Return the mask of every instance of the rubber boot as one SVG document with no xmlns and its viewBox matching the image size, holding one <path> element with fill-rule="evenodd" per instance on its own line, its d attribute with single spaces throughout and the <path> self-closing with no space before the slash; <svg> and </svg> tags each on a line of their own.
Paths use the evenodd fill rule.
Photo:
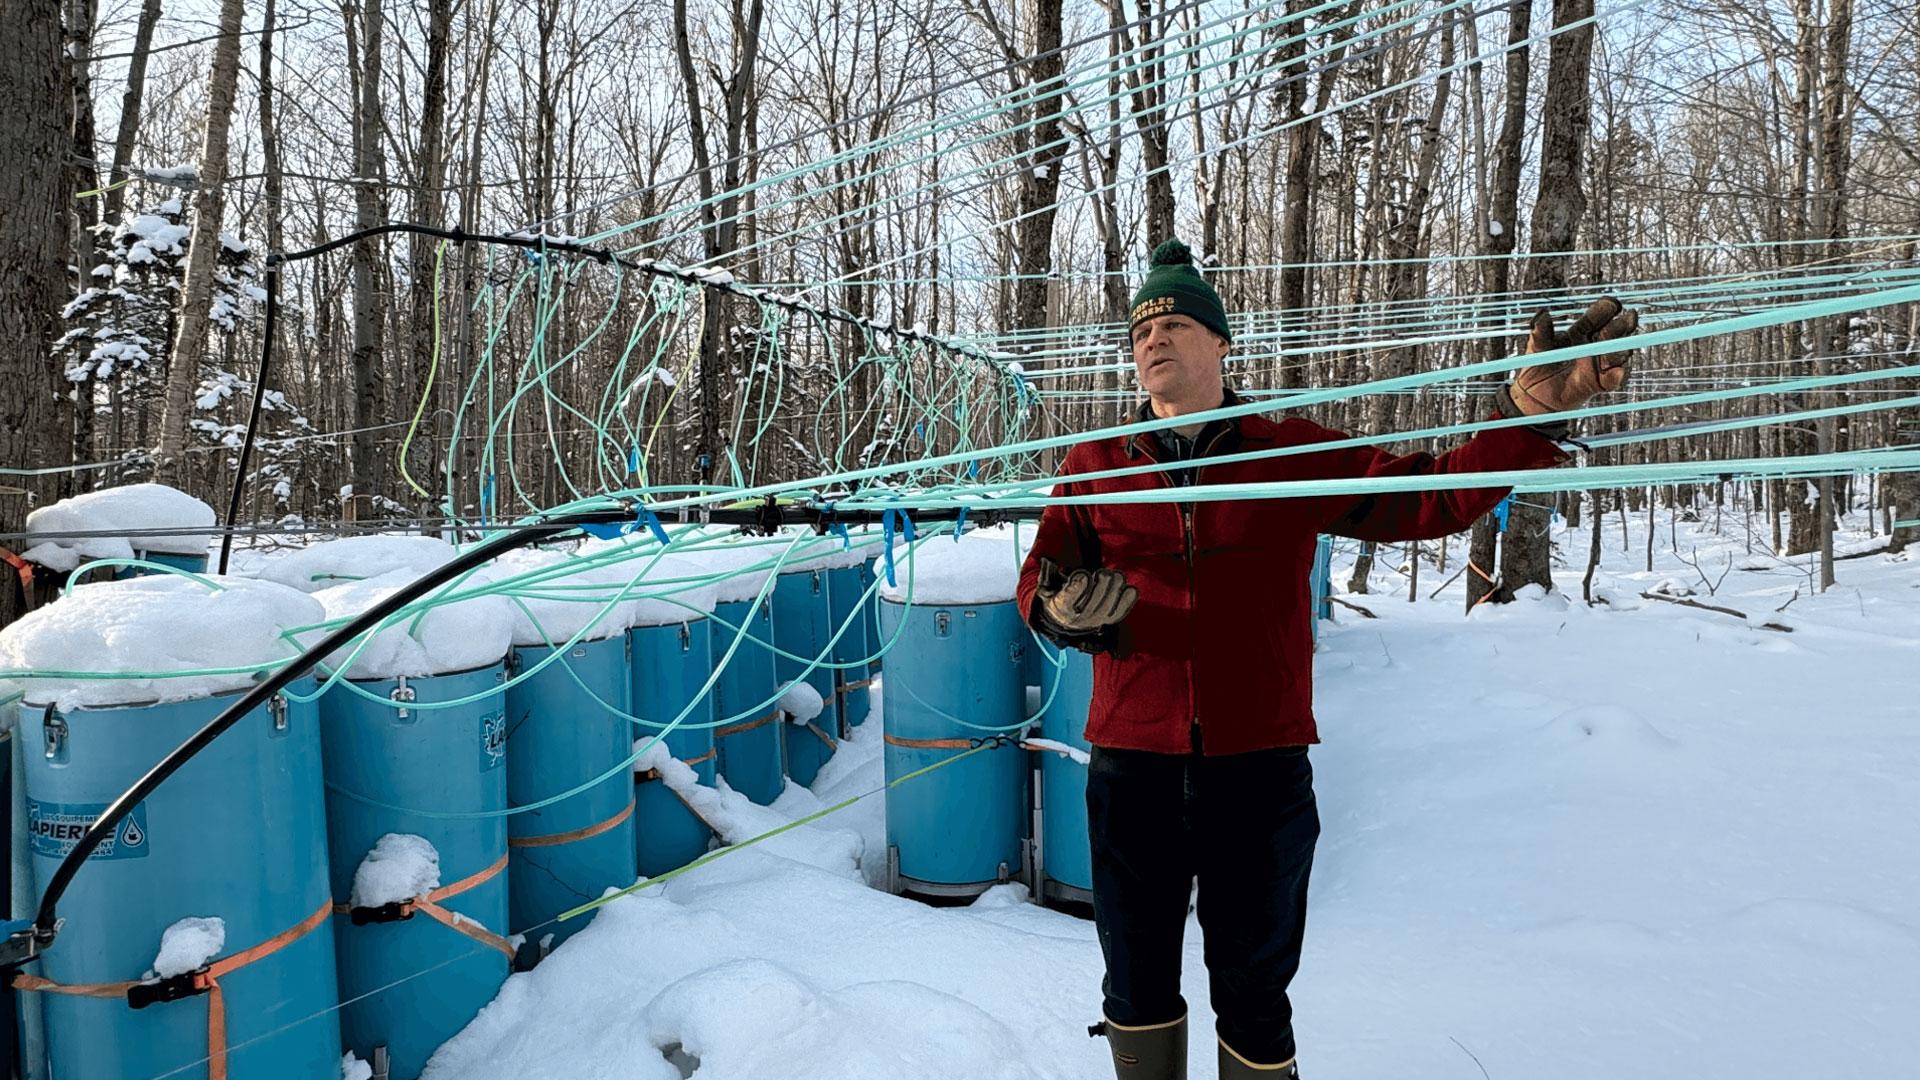
<svg viewBox="0 0 1920 1080">
<path fill-rule="evenodd" d="M 1259 1064 L 1246 1059 L 1230 1048 L 1224 1041 L 1219 1040 L 1218 1069 L 1220 1080 L 1300 1080 L 1296 1061 L 1292 1059 L 1278 1064 Z"/>
<path fill-rule="evenodd" d="M 1107 1037 L 1117 1080 L 1187 1080 L 1188 1023 L 1186 1016 L 1177 1020 L 1162 1024 L 1136 1027 L 1120 1025 L 1105 1019 L 1089 1028 L 1089 1035 Z"/>
</svg>

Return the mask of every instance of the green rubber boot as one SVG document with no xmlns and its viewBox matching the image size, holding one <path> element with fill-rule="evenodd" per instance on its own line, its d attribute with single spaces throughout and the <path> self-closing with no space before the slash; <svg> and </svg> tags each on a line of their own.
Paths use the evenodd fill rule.
<svg viewBox="0 0 1920 1080">
<path fill-rule="evenodd" d="M 1135 1027 L 1120 1025 L 1106 1019 L 1088 1029 L 1091 1036 L 1105 1036 L 1108 1040 L 1117 1080 L 1187 1080 L 1188 1021 L 1183 1017 L 1164 1024 Z"/>
<path fill-rule="evenodd" d="M 1244 1058 L 1221 1040 L 1218 1052 L 1218 1068 L 1220 1080 L 1299 1080 L 1299 1073 L 1295 1059 L 1279 1064 L 1259 1064 Z"/>
</svg>

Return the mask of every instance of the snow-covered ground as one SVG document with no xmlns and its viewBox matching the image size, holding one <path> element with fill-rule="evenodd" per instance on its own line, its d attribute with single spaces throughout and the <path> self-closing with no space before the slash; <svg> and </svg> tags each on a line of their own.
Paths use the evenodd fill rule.
<svg viewBox="0 0 1920 1080">
<path fill-rule="evenodd" d="M 1678 526 L 1678 544 L 1717 584 L 1712 597 L 1659 524 L 1655 571 L 1644 573 L 1644 518 L 1622 552 L 1618 515 L 1607 521 L 1603 608 L 1577 601 L 1585 533 L 1560 539 L 1574 566 L 1556 575 L 1577 599 L 1549 596 L 1462 617 L 1460 585 L 1407 604 L 1404 580 L 1382 567 L 1368 620 L 1345 608 L 1323 631 L 1315 672 L 1323 745 L 1313 753 L 1323 823 L 1304 964 L 1294 988 L 1304 1073 L 1312 1080 L 1592 1080 L 1785 1076 L 1884 1080 L 1920 1071 L 1920 585 L 1920 563 L 1877 554 L 1841 562 L 1837 589 L 1809 596 L 1803 569 L 1747 549 L 1739 524 Z M 534 972 L 512 977 L 496 1002 L 434 1060 L 433 1080 L 673 1080 L 895 1080 L 1110 1077 L 1105 1044 L 1084 1034 L 1099 1009 L 1100 958 L 1091 923 L 1027 903 L 1021 886 L 999 887 L 969 907 L 936 909 L 872 889 L 885 850 L 881 795 L 832 817 L 611 905 Z M 844 745 L 810 792 L 795 787 L 771 810 L 723 796 L 736 839 L 882 784 L 877 720 Z M 1189 926 L 1185 993 L 1194 1010 L 1193 1077 L 1213 1076 L 1211 1022 L 1197 923 Z M 1668 579 L 1752 620 L 1638 598 Z M 1884 543 L 1848 533 L 1843 552 Z"/>
</svg>

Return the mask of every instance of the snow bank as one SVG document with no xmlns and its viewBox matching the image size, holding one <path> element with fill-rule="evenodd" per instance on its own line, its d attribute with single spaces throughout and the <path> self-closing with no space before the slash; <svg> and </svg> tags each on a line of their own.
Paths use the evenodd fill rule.
<svg viewBox="0 0 1920 1080">
<path fill-rule="evenodd" d="M 255 576 L 308 592 L 317 592 L 348 581 L 375 577 L 404 569 L 417 578 L 452 560 L 457 553 L 451 544 L 431 536 L 368 535 L 323 542 L 266 560 L 258 566 Z"/>
<path fill-rule="evenodd" d="M 193 971 L 205 965 L 221 952 L 225 943 L 225 921 L 216 917 L 205 918 L 189 917 L 175 922 L 164 930 L 158 954 L 151 967 L 152 976 L 167 978 Z"/>
<path fill-rule="evenodd" d="M 349 903 L 355 907 L 375 907 L 412 899 L 431 891 L 441 885 L 438 850 L 427 840 L 417 835 L 389 833 L 381 837 L 356 868 Z"/>
<path fill-rule="evenodd" d="M 368 1063 L 360 1060 L 353 1052 L 349 1051 L 343 1055 L 341 1066 L 341 1074 L 342 1080 L 372 1080 L 373 1074 L 372 1066 Z"/>
<path fill-rule="evenodd" d="M 278 584 L 237 577 L 212 577 L 219 591 L 175 574 L 147 576 L 80 585 L 68 596 L 32 612 L 0 632 L 0 672 L 29 670 L 143 675 L 102 680 L 49 677 L 15 678 L 32 703 L 52 702 L 64 709 L 184 700 L 245 688 L 254 683 L 252 672 L 155 678 L 147 674 L 195 671 L 288 660 L 296 651 L 282 636 L 283 631 L 320 622 L 327 613 L 315 599 Z"/>
<path fill-rule="evenodd" d="M 981 604 L 1010 601 L 1015 598 L 1020 570 L 1036 530 L 1030 526 L 996 526 L 968 531 L 956 537 L 944 535 L 927 538 L 910 545 L 897 538 L 893 555 L 895 584 L 887 584 L 882 570 L 879 594 L 885 600 L 904 604 L 909 598 L 916 605 Z"/>
<path fill-rule="evenodd" d="M 483 667 L 504 658 L 513 642 L 516 611 L 505 596 L 487 595 L 440 603 L 423 611 L 402 616 L 374 634 L 349 667 L 347 676 L 358 679 L 384 679 L 454 673 Z M 315 593 L 330 621 L 350 618 L 363 613 L 419 577 L 417 569 L 393 570 L 370 579 L 336 585 Z M 440 589 L 463 592 L 478 588 L 490 580 L 483 571 Z M 354 655 L 355 642 L 325 658 L 328 668 L 337 668 Z M 330 630 L 313 630 L 301 636 L 303 644 L 314 644 Z"/>
<path fill-rule="evenodd" d="M 642 564 L 623 562 L 594 566 L 575 556 L 554 550 L 526 549 L 502 555 L 493 565 L 497 580 L 535 575 L 536 579 L 515 587 L 511 594 L 514 620 L 513 645 L 519 646 L 559 645 L 585 629 L 584 640 L 596 640 L 619 635 L 634 623 L 635 612 L 640 603 L 632 597 L 643 589 L 641 585 L 627 591 L 626 598 L 607 607 L 631 582 Z M 563 576 L 554 574 L 555 569 L 569 569 Z"/>
<path fill-rule="evenodd" d="M 64 573 L 88 559 L 133 557 L 139 551 L 174 554 L 206 555 L 216 520 L 213 509 L 201 500 L 163 484 L 142 483 L 88 492 L 33 511 L 26 518 L 29 549 L 23 553 L 28 560 Z M 79 532 L 136 533 L 156 529 L 182 529 L 190 531 L 165 534 L 77 538 L 46 535 Z"/>
</svg>

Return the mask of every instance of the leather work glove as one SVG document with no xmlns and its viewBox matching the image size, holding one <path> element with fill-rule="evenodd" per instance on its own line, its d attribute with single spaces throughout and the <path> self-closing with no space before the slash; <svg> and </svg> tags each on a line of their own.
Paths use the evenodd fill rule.
<svg viewBox="0 0 1920 1080">
<path fill-rule="evenodd" d="M 1627 351 L 1571 360 L 1551 362 L 1515 370 L 1507 390 L 1519 414 L 1536 415 L 1580 408 L 1599 393 L 1617 390 L 1628 378 L 1630 361 Z M 1612 296 L 1598 299 L 1563 333 L 1555 330 L 1553 314 L 1543 309 L 1532 319 L 1526 352 L 1532 354 L 1598 341 L 1609 341 L 1635 333 L 1637 329 L 1637 311 L 1626 309 Z"/>
<path fill-rule="evenodd" d="M 1104 651 L 1112 646 L 1112 631 L 1131 611 L 1138 599 L 1137 591 L 1119 571 L 1102 568 L 1066 572 L 1050 559 L 1042 557 L 1036 593 L 1035 616 L 1042 630 L 1059 643 L 1091 652 Z"/>
</svg>

